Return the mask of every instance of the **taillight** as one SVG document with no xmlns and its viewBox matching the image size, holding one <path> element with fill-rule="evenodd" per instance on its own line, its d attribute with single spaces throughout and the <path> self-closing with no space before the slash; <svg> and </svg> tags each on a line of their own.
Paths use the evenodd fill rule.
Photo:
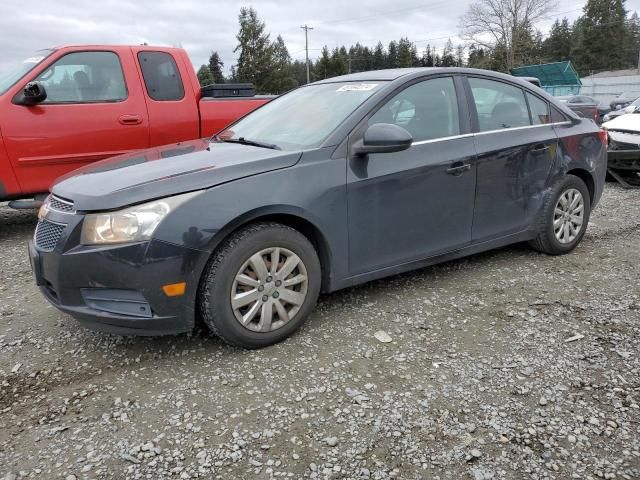
<svg viewBox="0 0 640 480">
<path fill-rule="evenodd" d="M 602 128 L 601 128 L 599 132 L 599 137 L 602 143 L 605 147 L 605 148 L 608 147 L 608 133 L 606 129 Z"/>
</svg>

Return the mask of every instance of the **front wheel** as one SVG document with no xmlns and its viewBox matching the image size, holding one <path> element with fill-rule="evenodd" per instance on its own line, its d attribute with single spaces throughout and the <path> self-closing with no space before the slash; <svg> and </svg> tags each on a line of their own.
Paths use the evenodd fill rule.
<svg viewBox="0 0 640 480">
<path fill-rule="evenodd" d="M 568 175 L 556 183 L 552 189 L 543 207 L 538 226 L 538 236 L 530 242 L 531 246 L 538 251 L 553 255 L 558 255 L 571 252 L 581 241 L 586 231 L 590 216 L 590 199 L 589 192 L 583 180 L 573 175 Z"/>
<path fill-rule="evenodd" d="M 199 293 L 200 310 L 204 321 L 211 331 L 231 345 L 247 348 L 259 348 L 276 343 L 288 337 L 300 327 L 314 307 L 320 290 L 321 272 L 318 256 L 313 246 L 306 237 L 296 230 L 278 223 L 258 223 L 245 228 L 231 235 L 213 255 L 204 274 Z"/>
</svg>

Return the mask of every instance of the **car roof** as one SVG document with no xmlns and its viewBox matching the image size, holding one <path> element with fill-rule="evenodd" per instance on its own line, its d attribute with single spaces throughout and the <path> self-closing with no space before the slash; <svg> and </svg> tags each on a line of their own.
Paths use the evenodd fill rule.
<svg viewBox="0 0 640 480">
<path fill-rule="evenodd" d="M 301 87 L 302 88 L 314 85 L 349 82 L 389 81 L 392 85 L 396 81 L 410 81 L 415 78 L 423 78 L 432 75 L 442 74 L 455 75 L 475 75 L 507 82 L 518 85 L 526 91 L 533 92 L 537 95 L 543 97 L 561 111 L 569 118 L 578 119 L 578 115 L 569 108 L 541 88 L 522 78 L 498 72 L 488 70 L 480 69 L 457 67 L 419 67 L 417 68 L 401 68 L 369 71 L 356 73 L 334 77 L 317 81 Z"/>
<path fill-rule="evenodd" d="M 420 76 L 428 74 L 448 73 L 451 74 L 473 74 L 487 76 L 504 79 L 518 83 L 524 82 L 523 78 L 488 70 L 468 68 L 452 67 L 417 67 L 415 68 L 401 68 L 377 70 L 356 73 L 339 76 L 321 80 L 314 82 L 314 84 L 360 81 L 391 81 L 402 77 L 413 76 Z"/>
<path fill-rule="evenodd" d="M 171 50 L 180 50 L 180 47 L 174 47 L 157 45 L 141 44 L 136 45 L 126 44 L 64 44 L 45 49 L 55 51 L 63 49 L 74 48 L 81 49 L 85 48 L 90 50 L 103 49 L 107 50 L 118 49 L 145 49 L 166 51 Z"/>
</svg>

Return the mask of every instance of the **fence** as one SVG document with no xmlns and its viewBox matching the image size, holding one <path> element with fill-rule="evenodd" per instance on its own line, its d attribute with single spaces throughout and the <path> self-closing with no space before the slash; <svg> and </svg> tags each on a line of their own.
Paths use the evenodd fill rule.
<svg viewBox="0 0 640 480">
<path fill-rule="evenodd" d="M 626 76 L 608 77 L 586 77 L 582 79 L 582 85 L 579 92 L 580 94 L 594 98 L 603 104 L 609 104 L 612 99 L 621 94 L 627 92 L 632 92 L 640 96 L 640 75 L 624 75 Z"/>
</svg>

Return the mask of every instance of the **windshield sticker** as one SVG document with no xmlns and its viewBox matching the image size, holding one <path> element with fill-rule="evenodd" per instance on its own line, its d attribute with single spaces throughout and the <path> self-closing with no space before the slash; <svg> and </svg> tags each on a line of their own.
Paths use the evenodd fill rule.
<svg viewBox="0 0 640 480">
<path fill-rule="evenodd" d="M 35 57 L 31 57 L 24 60 L 24 63 L 38 63 L 44 59 L 44 56 L 33 56 Z"/>
<path fill-rule="evenodd" d="M 352 84 L 344 85 L 336 90 L 339 92 L 343 92 L 356 91 L 360 92 L 365 91 L 370 91 L 377 87 L 379 84 L 364 83 L 359 84 Z"/>
</svg>

